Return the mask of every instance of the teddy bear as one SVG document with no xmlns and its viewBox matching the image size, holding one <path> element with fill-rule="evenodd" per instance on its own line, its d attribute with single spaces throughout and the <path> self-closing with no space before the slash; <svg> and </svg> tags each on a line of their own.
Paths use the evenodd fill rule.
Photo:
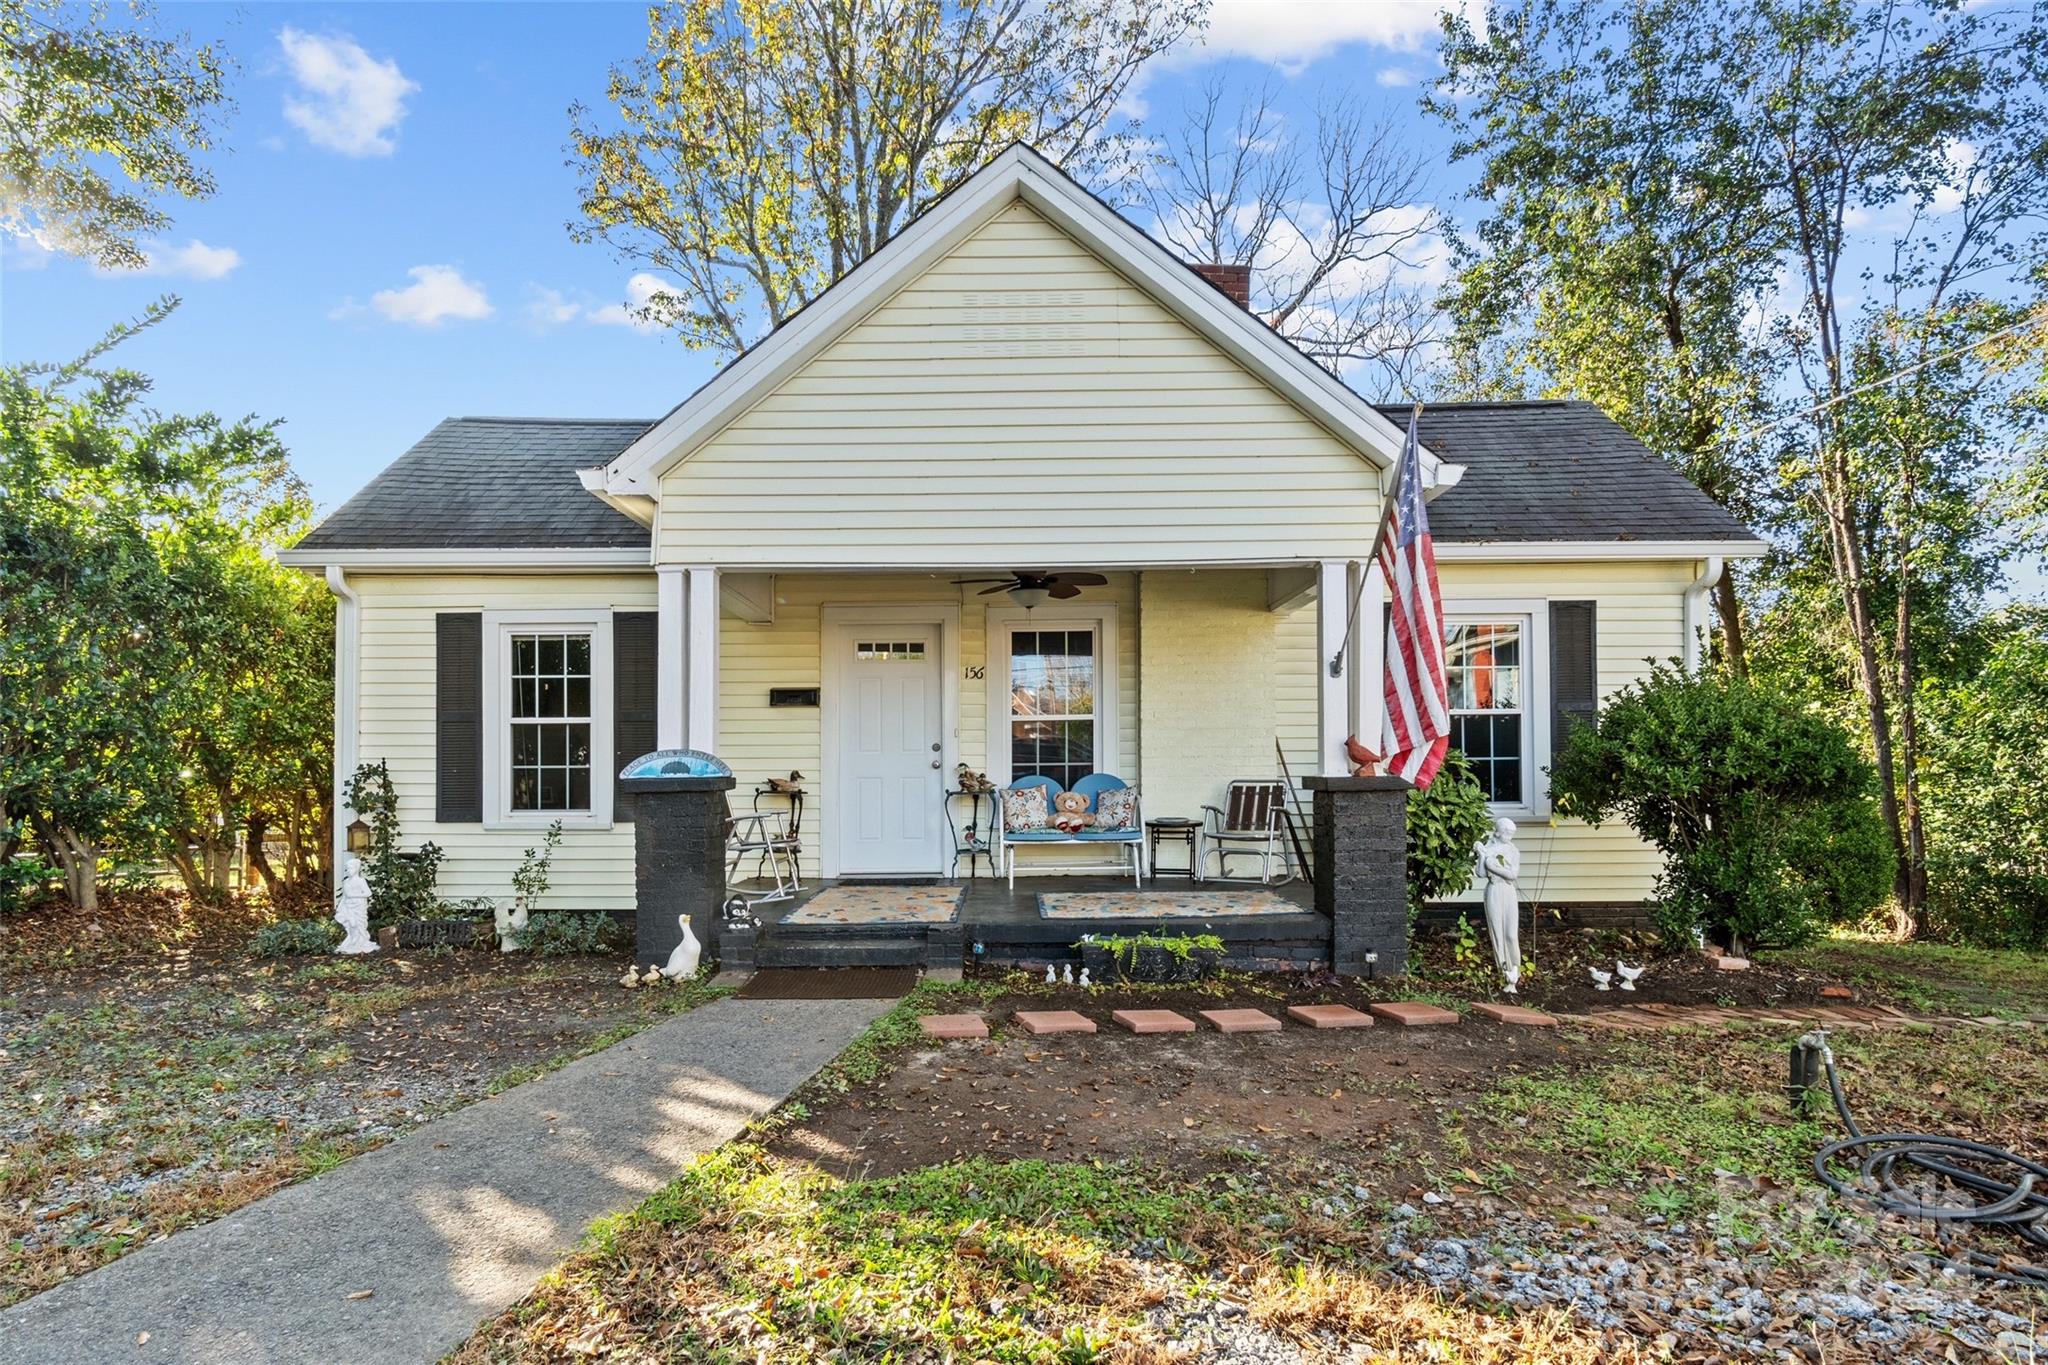
<svg viewBox="0 0 2048 1365">
<path fill-rule="evenodd" d="M 1093 826 L 1094 818 L 1089 811 L 1089 799 L 1084 794 L 1065 792 L 1054 797 L 1054 810 L 1049 823 L 1063 833 L 1074 834 Z"/>
</svg>

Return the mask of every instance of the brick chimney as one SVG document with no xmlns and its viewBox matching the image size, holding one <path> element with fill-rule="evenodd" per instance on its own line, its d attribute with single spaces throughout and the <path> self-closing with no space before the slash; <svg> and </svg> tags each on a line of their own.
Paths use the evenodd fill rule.
<svg viewBox="0 0 2048 1365">
<path fill-rule="evenodd" d="M 1250 306 L 1251 269 L 1249 265 L 1214 263 L 1192 263 L 1192 268 L 1207 281 L 1226 295 L 1239 306 L 1248 310 Z"/>
</svg>

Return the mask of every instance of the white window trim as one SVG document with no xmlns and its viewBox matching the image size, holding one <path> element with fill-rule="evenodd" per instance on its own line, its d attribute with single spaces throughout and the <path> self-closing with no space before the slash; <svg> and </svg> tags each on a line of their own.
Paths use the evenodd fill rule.
<svg viewBox="0 0 2048 1365">
<path fill-rule="evenodd" d="M 614 752 L 612 612 L 609 608 L 487 611 L 483 613 L 484 807 L 486 829 L 516 830 L 545 829 L 558 819 L 565 829 L 610 829 L 613 820 Z M 587 811 L 513 811 L 510 806 L 511 729 L 508 686 L 512 663 L 512 635 L 551 631 L 591 635 L 591 808 Z"/>
<path fill-rule="evenodd" d="M 1532 819 L 1547 818 L 1550 812 L 1549 783 L 1550 692 L 1549 599 L 1444 599 L 1441 618 L 1446 627 L 1455 624 L 1518 621 L 1524 626 L 1525 656 L 1523 675 L 1524 800 L 1514 803 L 1488 802 L 1489 810 L 1499 815 Z"/>
<path fill-rule="evenodd" d="M 1112 774 L 1134 783 L 1134 776 L 1120 772 L 1118 672 L 1118 612 L 1117 603 L 1049 602 L 1031 610 L 989 607 L 986 619 L 986 647 L 988 695 L 988 774 L 998 787 L 1007 786 L 1011 779 L 1010 665 L 1012 632 L 1020 629 L 1031 630 L 1048 624 L 1093 626 L 1096 639 L 1095 772 Z"/>
</svg>

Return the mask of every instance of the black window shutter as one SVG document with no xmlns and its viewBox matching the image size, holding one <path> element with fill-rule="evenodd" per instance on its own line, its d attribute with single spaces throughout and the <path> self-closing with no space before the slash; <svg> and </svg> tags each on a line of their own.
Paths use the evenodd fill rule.
<svg viewBox="0 0 2048 1365">
<path fill-rule="evenodd" d="M 615 612 L 613 616 L 614 665 L 613 670 L 614 772 L 657 747 L 657 612 Z M 614 801 L 615 819 L 627 819 L 630 804 L 621 800 L 615 786 Z"/>
<path fill-rule="evenodd" d="M 1549 606 L 1550 698 L 1551 703 L 1550 760 L 1553 765 L 1574 727 L 1596 721 L 1598 700 L 1596 603 L 1592 601 L 1552 601 Z"/>
<path fill-rule="evenodd" d="M 478 823 L 482 822 L 482 613 L 436 613 L 436 820 L 440 823 Z"/>
</svg>

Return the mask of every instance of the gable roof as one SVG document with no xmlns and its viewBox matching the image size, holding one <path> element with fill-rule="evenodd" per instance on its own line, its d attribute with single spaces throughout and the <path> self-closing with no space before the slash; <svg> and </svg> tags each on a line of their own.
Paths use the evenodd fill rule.
<svg viewBox="0 0 2048 1365">
<path fill-rule="evenodd" d="M 651 425 L 646 419 L 589 420 L 470 417 L 444 420 L 297 543 L 291 554 L 306 563 L 305 552 L 338 549 L 637 549 L 645 553 L 647 529 L 583 490 L 576 471 L 616 456 Z"/>
<path fill-rule="evenodd" d="M 1420 439 L 1443 458 L 1466 467 L 1461 481 L 1428 504 L 1432 536 L 1441 541 L 1471 543 L 1506 542 L 1749 542 L 1762 549 L 1753 534 L 1725 509 L 1588 401 L 1539 400 L 1425 405 L 1419 427 Z M 1383 414 L 1405 423 L 1410 406 L 1382 405 Z"/>
<path fill-rule="evenodd" d="M 434 552 L 519 551 L 593 556 L 586 561 L 625 565 L 649 563 L 649 530 L 583 490 L 577 472 L 616 456 L 658 424 L 647 420 L 460 418 L 444 421 L 283 556 L 286 563 L 312 566 L 384 551 L 409 563 L 427 562 Z M 1761 552 L 1762 544 L 1724 509 L 1590 404 L 1571 400 L 1426 405 L 1421 422 L 1422 440 L 1467 468 L 1461 481 L 1429 504 L 1432 532 L 1445 545 L 1607 545 L 1674 557 Z M 1408 404 L 1378 409 L 1391 423 L 1406 424 Z"/>
<path fill-rule="evenodd" d="M 1022 200 L 1296 406 L 1377 469 L 1387 469 L 1399 455 L 1404 431 L 1342 382 L 1036 151 L 1018 142 L 934 203 L 891 240 L 735 360 L 619 454 L 585 476 L 583 485 L 594 493 L 624 498 L 655 498 L 660 475 L 701 447 L 881 305 L 1013 203 Z M 1433 453 L 1424 451 L 1425 475 L 1432 487 L 1455 482 L 1455 470 L 1439 470 Z"/>
</svg>

